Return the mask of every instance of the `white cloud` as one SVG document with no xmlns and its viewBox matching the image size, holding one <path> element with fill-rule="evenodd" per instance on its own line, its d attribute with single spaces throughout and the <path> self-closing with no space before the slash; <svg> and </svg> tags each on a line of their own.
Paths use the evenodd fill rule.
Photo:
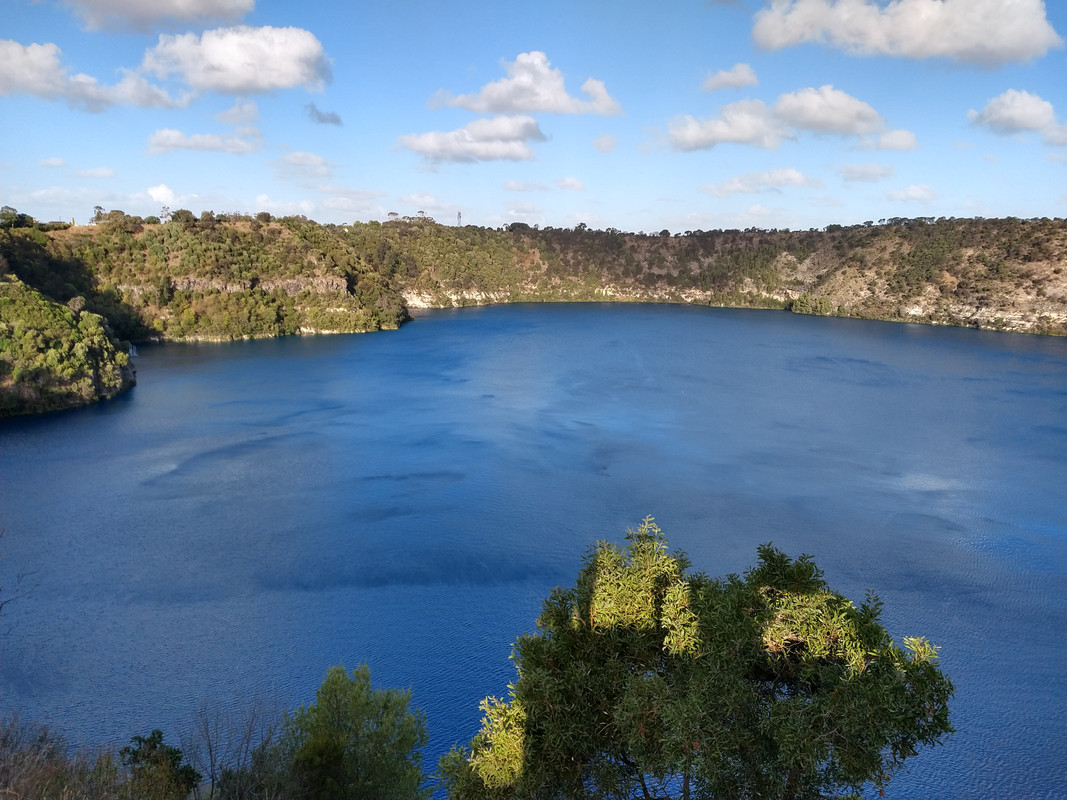
<svg viewBox="0 0 1067 800">
<path fill-rule="evenodd" d="M 60 168 L 66 166 L 66 161 L 59 157 L 49 157 L 38 161 L 38 166 L 46 168 Z"/>
<path fill-rule="evenodd" d="M 187 135 L 177 129 L 160 129 L 153 133 L 148 139 L 148 152 L 152 154 L 162 154 L 182 149 L 206 151 L 214 151 L 235 154 L 244 154 L 257 151 L 263 146 L 258 132 L 254 129 L 244 129 L 232 135 L 206 134 Z"/>
<path fill-rule="evenodd" d="M 862 146 L 873 149 L 910 149 L 915 146 L 914 135 L 907 131 L 885 131 L 885 121 L 870 105 L 828 84 L 818 88 L 807 88 L 780 95 L 770 109 L 760 100 L 745 100 L 721 107 L 719 117 L 699 120 L 689 115 L 677 118 L 670 123 L 668 134 L 672 147 L 683 150 L 707 149 L 726 142 L 776 148 L 782 138 L 795 138 L 798 131 L 805 130 L 817 133 L 860 137 Z"/>
<path fill-rule="evenodd" d="M 703 186 L 701 190 L 723 198 L 739 193 L 753 193 L 765 191 L 777 191 L 780 187 L 789 186 L 801 186 L 816 187 L 821 186 L 821 182 L 817 179 L 806 176 L 795 168 L 783 168 L 762 172 L 745 174 L 730 179 L 722 183 Z"/>
<path fill-rule="evenodd" d="M 828 84 L 817 89 L 808 88 L 780 96 L 773 107 L 778 118 L 790 125 L 817 132 L 845 135 L 856 135 L 877 132 L 885 128 L 883 118 L 868 104 Z"/>
<path fill-rule="evenodd" d="M 996 134 L 1007 135 L 1023 132 L 1035 132 L 1042 135 L 1046 143 L 1053 145 L 1067 145 L 1067 125 L 1058 123 L 1053 105 L 1039 96 L 1025 91 L 1011 89 L 990 100 L 981 112 L 970 110 L 967 115 L 972 124 L 987 126 Z"/>
<path fill-rule="evenodd" d="M 469 162 L 499 160 L 532 160 L 535 155 L 526 142 L 547 140 L 535 119 L 527 116 L 499 116 L 487 119 L 477 119 L 460 129 L 448 132 L 433 132 L 401 136 L 397 141 L 400 146 L 421 154 L 431 162 Z"/>
<path fill-rule="evenodd" d="M 893 166 L 869 163 L 867 164 L 844 164 L 836 168 L 843 180 L 850 182 L 875 182 L 892 176 L 894 172 Z"/>
<path fill-rule="evenodd" d="M 1062 46 L 1064 42 L 1047 20 L 1043 0 L 894 0 L 888 2 L 873 0 L 771 0 L 771 5 L 757 13 L 752 35 L 759 46 L 773 50 L 810 42 L 825 43 L 854 55 L 886 55 L 920 59 L 940 57 L 989 66 L 1028 60 L 1044 55 L 1050 48 Z"/>
<path fill-rule="evenodd" d="M 454 96 L 445 91 L 438 92 L 433 99 L 433 105 L 457 107 L 481 113 L 522 113 L 545 112 L 568 114 L 592 114 L 610 115 L 622 113 L 619 104 L 609 95 L 603 82 L 592 78 L 586 79 L 580 90 L 590 99 L 582 100 L 571 96 L 566 92 L 562 71 L 552 68 L 545 52 L 533 51 L 519 54 L 514 62 L 503 62 L 507 77 L 486 85 L 476 94 Z"/>
<path fill-rule="evenodd" d="M 889 191 L 888 196 L 890 200 L 901 202 L 913 202 L 925 204 L 933 201 L 936 197 L 935 193 L 925 184 L 914 184 L 908 186 L 902 190 Z"/>
<path fill-rule="evenodd" d="M 233 106 L 225 111 L 218 114 L 215 119 L 231 125 L 246 125 L 255 122 L 259 119 L 259 113 L 257 104 L 252 101 L 244 101 L 239 99 L 235 101 Z"/>
<path fill-rule="evenodd" d="M 714 91 L 725 88 L 740 88 L 753 85 L 758 85 L 758 78 L 750 65 L 743 63 L 738 63 L 728 70 L 720 70 L 716 74 L 708 76 L 702 84 L 702 91 Z"/>
<path fill-rule="evenodd" d="M 239 19 L 254 9 L 255 0 L 152 0 L 148 3 L 144 0 L 64 0 L 91 30 L 106 28 L 124 28 L 131 27 L 143 30 L 161 21 L 176 21 L 187 22 L 205 19 L 224 20 L 228 21 Z"/>
<path fill-rule="evenodd" d="M 332 174 L 334 165 L 327 161 L 322 157 L 314 153 L 297 151 L 282 155 L 273 162 L 279 178 L 287 180 L 304 180 L 312 178 L 329 178 Z"/>
<path fill-rule="evenodd" d="M 595 149 L 602 153 L 609 153 L 614 151 L 617 146 L 617 142 L 614 136 L 606 134 L 599 137 L 592 142 Z"/>
<path fill-rule="evenodd" d="M 113 178 L 116 174 L 114 170 L 108 167 L 95 167 L 81 170 L 77 173 L 79 177 L 96 178 Z"/>
<path fill-rule="evenodd" d="M 569 191 L 584 191 L 585 187 L 584 183 L 577 178 L 568 176 L 560 179 L 555 182 L 557 187 L 562 190 Z"/>
<path fill-rule="evenodd" d="M 756 145 L 765 148 L 776 148 L 780 139 L 790 134 L 761 100 L 743 100 L 720 108 L 720 117 L 702 120 L 686 115 L 671 122 L 669 128 L 669 138 L 675 148 L 686 151 L 711 148 L 720 143 L 735 143 Z"/>
<path fill-rule="evenodd" d="M 0 96 L 11 94 L 28 94 L 51 100 L 61 99 L 78 108 L 96 112 L 115 105 L 130 105 L 143 107 L 178 108 L 187 106 L 193 97 L 189 93 L 174 99 L 164 90 L 150 84 L 142 77 L 128 70 L 120 82 L 112 86 L 100 85 L 96 78 L 82 73 L 72 74 L 61 62 L 61 49 L 53 43 L 24 45 L 10 40 L 0 40 Z"/>
<path fill-rule="evenodd" d="M 0 94 L 29 94 L 51 98 L 62 97 L 69 83 L 67 71 L 59 62 L 60 48 L 53 43 L 24 45 L 10 40 L 0 40 Z"/>
<path fill-rule="evenodd" d="M 164 205 L 168 205 L 173 204 L 177 197 L 173 190 L 165 184 L 161 184 L 157 186 L 150 187 L 146 190 L 149 196 L 157 203 Z"/>
<path fill-rule="evenodd" d="M 202 34 L 161 35 L 155 48 L 146 52 L 141 68 L 162 78 L 177 74 L 194 89 L 246 94 L 292 88 L 298 86 L 318 91 L 331 79 L 330 65 L 320 42 L 310 31 L 292 27 L 285 28 L 237 26 L 206 31 Z"/>
</svg>

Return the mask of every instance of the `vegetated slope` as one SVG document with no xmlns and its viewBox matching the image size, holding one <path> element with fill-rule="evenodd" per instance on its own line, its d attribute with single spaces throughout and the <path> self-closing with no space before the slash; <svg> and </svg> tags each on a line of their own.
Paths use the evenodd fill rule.
<svg viewBox="0 0 1067 800">
<path fill-rule="evenodd" d="M 206 212 L 197 220 L 188 212 L 167 224 L 148 225 L 114 211 L 101 224 L 51 232 L 47 248 L 53 257 L 82 264 L 92 273 L 97 290 L 115 296 L 145 330 L 139 337 L 172 340 L 210 339 L 218 340 L 315 332 L 360 332 L 397 327 L 405 316 L 401 298 L 375 270 L 368 268 L 334 230 L 300 218 L 271 219 L 269 215 L 230 218 Z"/>
<path fill-rule="evenodd" d="M 583 229 L 535 229 L 518 223 L 503 231 L 439 226 L 423 219 L 350 225 L 346 234 L 366 261 L 392 277 L 410 307 L 530 300 L 651 300 L 745 307 L 788 308 L 797 312 L 944 324 L 1063 335 L 1067 330 L 1067 220 L 913 219 L 850 227 L 831 226 L 825 231 L 730 230 L 650 235 Z"/>
<path fill-rule="evenodd" d="M 0 417 L 62 409 L 86 404 L 115 396 L 135 383 L 135 375 L 128 354 L 114 338 L 104 317 L 84 309 L 80 298 L 65 306 L 48 299 L 13 276 L 0 274 Z"/>
<path fill-rule="evenodd" d="M 92 226 L 51 228 L 30 223 L 0 231 L 0 273 L 9 272 L 44 300 L 78 309 L 64 324 L 75 330 L 81 313 L 104 316 L 117 336 L 129 340 L 214 340 L 322 332 L 357 332 L 396 328 L 413 308 L 523 301 L 591 301 L 626 300 L 790 309 L 795 312 L 969 326 L 1046 334 L 1067 335 L 1067 221 L 1060 219 L 900 219 L 806 231 L 746 229 L 649 234 L 607 230 L 539 228 L 517 223 L 505 229 L 443 226 L 424 216 L 341 226 L 323 225 L 298 217 L 193 214 L 181 209 L 164 225 L 112 211 Z M 39 351 L 15 348 L 9 341 L 16 325 L 23 331 L 42 315 L 32 294 L 15 292 L 3 308 L 5 366 L 0 364 L 0 394 L 13 394 L 15 369 L 23 380 L 51 385 L 39 362 L 59 339 L 37 338 Z"/>
</svg>

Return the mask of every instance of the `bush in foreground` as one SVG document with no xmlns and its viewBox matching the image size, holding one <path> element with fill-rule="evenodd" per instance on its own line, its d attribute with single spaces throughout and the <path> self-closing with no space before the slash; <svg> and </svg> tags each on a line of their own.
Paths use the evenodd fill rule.
<svg viewBox="0 0 1067 800">
<path fill-rule="evenodd" d="M 519 637 L 513 653 L 518 675 L 507 701 L 486 698 L 482 728 L 467 747 L 454 749 L 440 760 L 440 773 L 452 798 L 785 798 L 790 800 L 883 786 L 920 747 L 941 743 L 950 732 L 948 703 L 954 688 L 937 666 L 937 648 L 922 639 L 904 639 L 904 649 L 895 646 L 879 621 L 880 603 L 873 595 L 858 607 L 830 589 L 808 555 L 794 560 L 769 545 L 759 547 L 758 564 L 744 575 L 715 579 L 690 571 L 684 554 L 669 555 L 663 534 L 650 518 L 628 536 L 625 548 L 602 542 L 589 552 L 574 588 L 556 590 L 545 601 L 535 634 Z"/>
</svg>

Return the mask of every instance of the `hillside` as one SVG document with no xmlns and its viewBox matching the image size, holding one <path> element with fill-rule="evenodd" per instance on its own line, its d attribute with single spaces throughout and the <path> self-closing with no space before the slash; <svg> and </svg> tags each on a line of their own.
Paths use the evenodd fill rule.
<svg viewBox="0 0 1067 800">
<path fill-rule="evenodd" d="M 25 215 L 8 214 L 0 236 L 0 271 L 6 290 L 0 326 L 0 415 L 59 407 L 34 388 L 77 383 L 68 405 L 97 399 L 82 378 L 57 371 L 47 352 L 72 348 L 82 322 L 98 316 L 111 348 L 95 359 L 112 371 L 126 369 L 124 340 L 219 340 L 305 333 L 356 332 L 397 328 L 412 308 L 524 301 L 644 301 L 790 309 L 795 312 L 965 326 L 1054 335 L 1067 335 L 1067 221 L 1059 219 L 897 219 L 818 231 L 742 230 L 630 233 L 613 230 L 534 228 L 517 222 L 506 229 L 443 226 L 424 216 L 328 227 L 302 218 L 178 212 L 165 225 L 112 211 L 92 226 L 41 226 Z M 31 340 L 24 333 L 44 320 L 41 303 L 57 306 L 47 321 L 51 333 Z M 107 397 L 113 383 L 95 378 Z"/>
<path fill-rule="evenodd" d="M 348 233 L 366 261 L 393 275 L 409 307 L 521 300 L 646 300 L 746 307 L 777 307 L 805 313 L 955 325 L 1058 335 L 1067 334 L 1067 220 L 894 220 L 887 224 L 829 228 L 825 231 L 690 231 L 683 234 L 629 234 L 616 231 L 542 229 L 513 225 L 505 232 L 449 228 L 419 222 L 351 225 Z"/>
<path fill-rule="evenodd" d="M 107 322 L 102 316 L 83 310 L 80 298 L 66 306 L 53 302 L 10 275 L 0 275 L 0 417 L 62 409 L 107 399 L 131 387 L 135 382 L 135 374 L 128 355 L 112 335 Z"/>
</svg>

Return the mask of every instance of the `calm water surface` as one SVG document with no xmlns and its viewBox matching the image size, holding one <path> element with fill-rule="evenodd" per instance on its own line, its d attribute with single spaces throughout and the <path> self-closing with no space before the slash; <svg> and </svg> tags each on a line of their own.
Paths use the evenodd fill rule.
<svg viewBox="0 0 1067 800">
<path fill-rule="evenodd" d="M 958 687 L 952 716 L 958 732 L 945 747 L 922 753 L 888 793 L 903 798 L 1064 798 L 1067 774 L 1067 341 L 974 331 L 672 306 L 517 306 L 428 313 L 395 333 L 141 348 L 138 388 L 111 404 L 0 426 L 0 523 L 4 527 L 2 585 L 29 571 L 34 591 L 5 609 L 0 654 L 0 707 L 62 728 L 77 742 L 121 744 L 158 726 L 174 741 L 201 700 L 237 707 L 256 696 L 292 706 L 309 701 L 328 666 L 368 662 L 376 685 L 411 687 L 432 734 L 426 762 L 477 731 L 479 699 L 507 692 L 510 642 L 532 626 L 542 599 L 556 585 L 573 583 L 584 550 L 599 538 L 616 540 L 649 513 L 702 570 L 717 575 L 748 568 L 760 542 L 814 555 L 833 587 L 860 601 L 869 587 L 881 595 L 892 636 L 925 635 L 942 647 L 942 665 Z"/>
</svg>

